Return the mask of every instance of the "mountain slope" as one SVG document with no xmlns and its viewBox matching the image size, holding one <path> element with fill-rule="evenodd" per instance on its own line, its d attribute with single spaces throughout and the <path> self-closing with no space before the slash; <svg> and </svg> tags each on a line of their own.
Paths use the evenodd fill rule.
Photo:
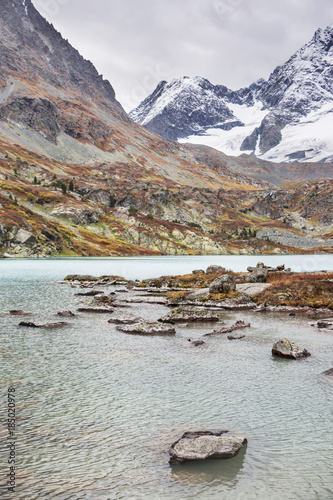
<svg viewBox="0 0 333 500">
<path fill-rule="evenodd" d="M 333 25 L 323 30 L 319 28 L 312 40 L 303 47 L 283 65 L 275 69 L 267 82 L 260 80 L 249 87 L 234 92 L 221 85 L 214 85 L 202 78 L 184 78 L 167 83 L 162 81 L 153 93 L 129 114 L 136 121 L 153 131 L 171 139 L 208 145 L 226 153 L 236 155 L 244 151 L 256 155 L 261 158 L 279 162 L 296 160 L 313 161 L 328 161 L 333 159 L 333 140 L 328 132 L 333 124 Z"/>
<path fill-rule="evenodd" d="M 328 193 L 331 185 L 329 181 L 316 192 L 314 182 L 310 182 L 305 191 L 314 192 L 317 212 L 310 213 L 320 221 L 305 221 L 307 213 L 290 219 L 290 224 L 283 221 L 298 209 L 297 200 L 287 211 L 267 210 L 267 196 L 286 182 L 330 178 L 329 164 L 313 165 L 279 165 L 246 155 L 236 158 L 204 146 L 187 146 L 160 137 L 132 121 L 117 101 L 112 86 L 36 11 L 30 0 L 1 0 L 0 9 L 0 256 L 86 255 L 204 254 L 280 252 L 285 253 L 331 249 Z M 246 107 L 263 86 L 261 81 L 251 89 L 233 93 L 225 88 L 213 89 L 205 82 L 206 92 L 217 100 L 217 93 L 226 94 L 235 106 Z M 283 242 L 266 240 L 265 231 L 283 231 Z M 301 219 L 305 228 L 317 225 L 315 234 L 293 225 Z M 220 112 L 226 112 L 225 120 L 233 120 L 232 114 L 222 106 Z M 300 196 L 291 191 L 292 201 Z M 296 188 L 306 197 L 301 188 Z"/>
</svg>

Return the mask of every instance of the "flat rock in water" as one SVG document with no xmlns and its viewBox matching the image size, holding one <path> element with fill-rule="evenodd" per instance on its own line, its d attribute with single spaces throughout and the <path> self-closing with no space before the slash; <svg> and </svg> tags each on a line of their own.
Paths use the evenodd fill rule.
<svg viewBox="0 0 333 500">
<path fill-rule="evenodd" d="M 118 300 L 121 302 L 128 303 L 144 303 L 155 304 L 159 304 L 163 305 L 167 303 L 167 301 L 166 297 L 143 296 L 142 296 L 132 296 L 124 298 Z"/>
<path fill-rule="evenodd" d="M 133 334 L 148 335 L 164 335 L 175 334 L 176 332 L 174 328 L 157 322 L 151 322 L 141 321 L 130 325 L 125 325 L 117 326 L 117 329 L 125 333 Z"/>
<path fill-rule="evenodd" d="M 56 328 L 64 326 L 68 324 L 69 323 L 64 322 L 50 323 L 41 324 L 37 324 L 32 322 L 20 322 L 19 325 L 20 326 L 28 327 L 33 328 Z"/>
<path fill-rule="evenodd" d="M 124 314 L 126 315 L 121 315 L 113 316 L 110 320 L 109 318 L 108 323 L 117 324 L 132 324 L 140 322 L 140 318 L 134 315 L 130 314 Z"/>
<path fill-rule="evenodd" d="M 111 308 L 95 307 L 81 307 L 77 309 L 79 312 L 94 313 L 100 314 L 102 313 L 106 314 L 107 313 L 113 313 L 115 309 Z"/>
<path fill-rule="evenodd" d="M 215 322 L 220 320 L 217 314 L 211 311 L 208 311 L 201 308 L 191 307 L 177 307 L 170 311 L 166 316 L 162 317 L 159 321 L 165 323 L 188 322 Z"/>
<path fill-rule="evenodd" d="M 245 335 L 234 336 L 230 335 L 226 337 L 229 339 L 227 340 L 240 340 L 246 337 Z"/>
<path fill-rule="evenodd" d="M 305 349 L 304 349 L 295 343 L 290 341 L 285 338 L 278 340 L 273 346 L 272 353 L 275 356 L 281 357 L 289 359 L 298 359 L 310 356 L 311 354 Z"/>
<path fill-rule="evenodd" d="M 247 442 L 247 438 L 229 435 L 227 431 L 200 431 L 198 432 L 187 432 L 177 441 L 170 448 L 169 453 L 171 456 L 170 461 L 170 465 L 180 464 L 185 461 L 213 459 L 227 459 L 232 458 L 237 455 L 242 448 Z"/>
<path fill-rule="evenodd" d="M 75 294 L 75 296 L 79 296 L 94 297 L 94 296 L 104 294 L 104 292 L 102 291 L 92 290 L 88 292 L 80 292 Z"/>
</svg>

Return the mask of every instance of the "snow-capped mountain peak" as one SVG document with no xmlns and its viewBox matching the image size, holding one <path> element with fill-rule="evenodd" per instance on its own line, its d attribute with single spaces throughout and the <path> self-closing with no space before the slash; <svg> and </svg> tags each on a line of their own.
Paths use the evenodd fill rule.
<svg viewBox="0 0 333 500">
<path fill-rule="evenodd" d="M 175 79 L 170 82 L 161 82 L 152 94 L 129 114 L 136 121 L 151 130 L 167 138 L 187 142 L 206 144 L 229 154 L 237 155 L 244 151 L 270 160 L 287 161 L 296 159 L 321 161 L 333 157 L 333 144 L 326 135 L 323 141 L 316 134 L 322 134 L 323 128 L 320 124 L 325 122 L 325 127 L 331 124 L 333 101 L 333 24 L 324 29 L 318 29 L 311 40 L 300 49 L 285 63 L 274 70 L 267 81 L 259 79 L 247 88 L 234 91 L 222 85 L 213 85 L 208 80 L 201 77 Z"/>
</svg>

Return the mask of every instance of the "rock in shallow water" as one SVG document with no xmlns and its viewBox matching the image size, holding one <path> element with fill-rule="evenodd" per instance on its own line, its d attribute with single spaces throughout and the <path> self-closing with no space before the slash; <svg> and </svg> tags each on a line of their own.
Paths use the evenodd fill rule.
<svg viewBox="0 0 333 500">
<path fill-rule="evenodd" d="M 291 359 L 298 359 L 310 356 L 312 355 L 309 352 L 298 345 L 296 343 L 292 342 L 285 338 L 278 340 L 273 346 L 272 353 L 275 356 Z"/>
<path fill-rule="evenodd" d="M 213 459 L 227 459 L 236 456 L 241 449 L 247 442 L 247 438 L 228 435 L 228 431 L 221 430 L 217 431 L 186 432 L 177 442 L 173 443 L 169 451 L 171 457 L 169 461 L 170 465 L 175 465 L 180 464 L 185 461 Z"/>
<path fill-rule="evenodd" d="M 58 328 L 64 326 L 69 324 L 65 322 L 49 323 L 42 324 L 38 324 L 31 322 L 21 322 L 20 321 L 19 326 L 22 326 L 32 328 Z"/>
<path fill-rule="evenodd" d="M 201 308 L 192 307 L 188 306 L 189 307 L 178 307 L 169 312 L 166 316 L 162 317 L 159 321 L 165 323 L 186 322 L 215 322 L 220 320 L 216 312 L 208 311 Z"/>
<path fill-rule="evenodd" d="M 133 334 L 146 335 L 167 335 L 176 333 L 175 329 L 171 326 L 164 325 L 160 323 L 156 322 L 149 322 L 141 321 L 130 325 L 123 325 L 117 326 L 117 329 L 125 333 Z"/>
</svg>

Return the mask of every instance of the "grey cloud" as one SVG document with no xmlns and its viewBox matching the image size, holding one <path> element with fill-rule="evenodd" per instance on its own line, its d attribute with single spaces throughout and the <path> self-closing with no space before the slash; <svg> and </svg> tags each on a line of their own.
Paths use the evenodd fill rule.
<svg viewBox="0 0 333 500">
<path fill-rule="evenodd" d="M 232 0 L 94 0 L 33 0 L 37 7 L 52 2 L 57 8 L 43 13 L 54 25 L 81 53 L 84 57 L 91 60 L 97 68 L 112 83 L 118 99 L 128 111 L 152 91 L 160 80 L 198 75 L 208 78 L 213 84 L 223 84 L 234 89 L 247 85 L 260 77 L 267 78 L 276 65 L 283 63 L 299 48 L 311 38 L 317 28 L 333 23 L 333 5 L 331 0 Z"/>
</svg>

